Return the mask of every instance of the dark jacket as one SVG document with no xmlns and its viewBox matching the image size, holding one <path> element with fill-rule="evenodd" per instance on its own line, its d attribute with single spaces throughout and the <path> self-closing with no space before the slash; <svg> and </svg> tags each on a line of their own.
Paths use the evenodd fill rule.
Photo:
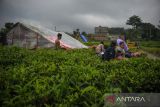
<svg viewBox="0 0 160 107">
<path fill-rule="evenodd" d="M 114 59 L 115 57 L 115 48 L 113 47 L 108 47 L 105 51 L 103 57 L 104 60 L 108 60 L 109 62 L 110 59 Z"/>
</svg>

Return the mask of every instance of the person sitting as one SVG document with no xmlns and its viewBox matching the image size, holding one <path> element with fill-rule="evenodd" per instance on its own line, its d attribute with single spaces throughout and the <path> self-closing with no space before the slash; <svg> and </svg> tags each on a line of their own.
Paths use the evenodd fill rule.
<svg viewBox="0 0 160 107">
<path fill-rule="evenodd" d="M 118 39 L 117 40 L 117 45 L 120 46 L 120 43 L 123 42 L 124 44 L 124 49 L 126 53 L 129 49 L 127 43 L 126 44 L 125 39 L 123 35 L 120 35 Z"/>
<path fill-rule="evenodd" d="M 125 57 L 130 58 L 133 56 L 131 55 L 132 53 L 128 51 L 129 49 L 127 43 L 126 44 L 125 39 L 123 35 L 120 35 L 118 39 L 117 40 L 117 45 L 120 46 L 120 42 L 123 42 L 124 44 L 125 56 Z"/>
<path fill-rule="evenodd" d="M 117 44 L 119 47 L 121 42 L 123 42 L 124 47 L 125 55 L 126 58 L 137 57 L 141 55 L 141 53 L 140 52 L 136 52 L 134 53 L 129 51 L 129 49 L 126 42 L 125 43 L 125 39 L 123 35 L 120 35 L 118 39 L 117 40 Z"/>
<path fill-rule="evenodd" d="M 117 46 L 115 50 L 116 54 L 116 59 L 120 60 L 125 59 L 125 48 L 124 50 L 125 46 L 124 42 L 120 42 L 119 45 L 120 46 Z"/>
<path fill-rule="evenodd" d="M 115 58 L 115 54 L 116 42 L 114 41 L 112 41 L 110 47 L 108 47 L 105 51 L 102 59 L 105 60 L 109 61 L 110 60 Z"/>
<path fill-rule="evenodd" d="M 96 45 L 95 51 L 96 49 L 96 53 L 98 56 L 102 56 L 103 55 L 105 50 L 104 47 L 104 42 L 102 40 L 101 42 L 97 47 Z"/>
</svg>

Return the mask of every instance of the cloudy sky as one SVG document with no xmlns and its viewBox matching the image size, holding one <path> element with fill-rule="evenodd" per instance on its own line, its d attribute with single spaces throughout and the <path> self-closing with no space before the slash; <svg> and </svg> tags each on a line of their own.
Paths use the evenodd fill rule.
<svg viewBox="0 0 160 107">
<path fill-rule="evenodd" d="M 114 27 L 130 27 L 126 25 L 125 26 L 126 21 L 129 17 L 133 15 L 137 15 L 141 17 L 144 22 L 149 22 L 157 26 L 160 19 L 160 0 L 0 0 L 0 27 L 2 27 L 3 26 L 5 22 L 11 21 L 16 22 L 20 20 L 25 20 L 35 22 L 52 29 L 56 26 L 57 30 L 71 32 L 77 28 L 79 28 L 81 32 L 82 31 L 90 32 L 94 33 L 94 27 L 99 25 L 103 26 Z"/>
</svg>

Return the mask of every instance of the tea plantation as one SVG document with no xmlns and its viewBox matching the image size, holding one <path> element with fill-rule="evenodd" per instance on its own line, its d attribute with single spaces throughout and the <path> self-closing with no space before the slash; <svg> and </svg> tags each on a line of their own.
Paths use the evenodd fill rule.
<svg viewBox="0 0 160 107">
<path fill-rule="evenodd" d="M 104 100 L 103 96 L 107 93 L 111 93 L 130 92 L 134 93 L 141 92 L 160 92 L 160 60 L 156 60 L 148 59 L 144 57 L 138 58 L 132 58 L 127 60 L 119 61 L 115 60 L 111 61 L 103 61 L 98 57 L 97 57 L 93 51 L 89 49 L 73 50 L 66 51 L 60 50 L 47 49 L 29 50 L 13 47 L 0 47 L 0 103 L 1 107 L 65 107 L 102 107 L 104 103 Z"/>
</svg>

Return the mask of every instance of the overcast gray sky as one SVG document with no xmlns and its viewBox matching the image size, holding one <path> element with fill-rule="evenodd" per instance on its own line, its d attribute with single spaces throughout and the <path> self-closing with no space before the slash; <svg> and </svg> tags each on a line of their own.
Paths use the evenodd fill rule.
<svg viewBox="0 0 160 107">
<path fill-rule="evenodd" d="M 94 27 L 99 25 L 103 26 L 114 27 L 130 27 L 125 25 L 126 21 L 129 17 L 133 15 L 137 15 L 141 17 L 144 22 L 149 22 L 157 26 L 160 19 L 160 0 L 0 0 L 0 26 L 3 26 L 5 22 L 12 21 L 17 22 L 15 21 L 24 20 L 33 21 L 41 24 L 52 29 L 56 26 L 57 30 L 66 31 L 71 32 L 77 28 L 79 28 L 81 32 L 82 31 L 90 32 L 94 33 Z"/>
</svg>

